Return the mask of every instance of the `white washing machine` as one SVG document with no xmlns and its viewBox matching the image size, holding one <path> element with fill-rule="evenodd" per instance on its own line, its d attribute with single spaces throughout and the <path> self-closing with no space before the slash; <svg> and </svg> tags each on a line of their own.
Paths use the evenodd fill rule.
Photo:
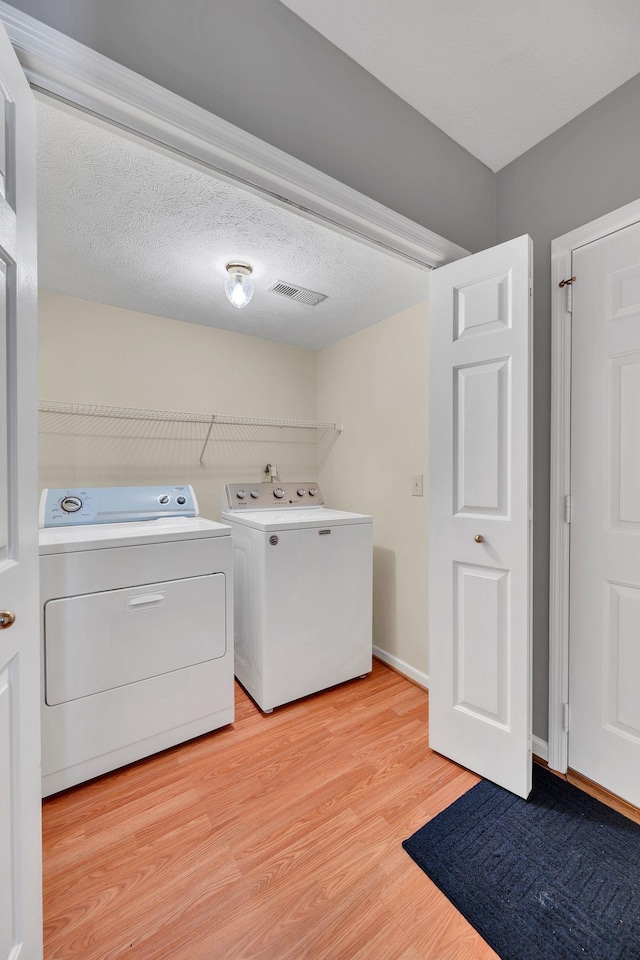
<svg viewBox="0 0 640 960">
<path fill-rule="evenodd" d="M 43 490 L 40 507 L 40 542 L 42 666 L 42 788 L 45 796 L 229 723 L 234 720 L 231 529 L 227 526 L 199 517 L 196 498 L 190 486 L 165 487 L 101 488 Z"/>
<path fill-rule="evenodd" d="M 316 483 L 289 483 L 229 484 L 224 489 L 222 519 L 232 527 L 234 566 L 235 675 L 263 712 L 372 671 L 372 520 L 370 516 L 327 509 Z"/>
</svg>

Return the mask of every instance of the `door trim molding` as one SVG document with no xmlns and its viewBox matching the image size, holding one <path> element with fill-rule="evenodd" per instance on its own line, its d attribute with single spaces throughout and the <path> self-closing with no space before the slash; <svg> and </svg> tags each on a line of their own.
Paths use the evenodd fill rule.
<svg viewBox="0 0 640 960">
<path fill-rule="evenodd" d="M 468 255 L 468 251 L 359 192 L 46 25 L 0 0 L 0 15 L 27 78 L 34 88 L 117 125 L 160 146 L 181 154 L 183 158 L 262 195 L 268 195 L 274 203 L 296 208 L 297 212 L 409 260 L 433 268 Z"/>
<path fill-rule="evenodd" d="M 568 768 L 568 733 L 563 729 L 564 705 L 569 703 L 569 655 L 570 525 L 565 518 L 565 497 L 571 493 L 570 454 L 571 420 L 571 315 L 567 312 L 565 288 L 558 287 L 561 280 L 572 276 L 572 256 L 574 250 L 640 221 L 640 199 L 576 229 L 552 241 L 552 290 L 551 418 L 550 537 L 549 658 L 549 767 L 565 774 Z"/>
</svg>

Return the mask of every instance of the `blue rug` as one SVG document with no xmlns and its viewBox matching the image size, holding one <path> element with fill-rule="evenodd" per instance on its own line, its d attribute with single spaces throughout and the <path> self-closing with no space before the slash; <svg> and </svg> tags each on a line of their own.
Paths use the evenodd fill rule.
<svg viewBox="0 0 640 960">
<path fill-rule="evenodd" d="M 534 788 L 527 802 L 484 780 L 403 843 L 407 852 L 503 960 L 640 960 L 640 827 L 539 766 L 534 765 Z"/>
</svg>

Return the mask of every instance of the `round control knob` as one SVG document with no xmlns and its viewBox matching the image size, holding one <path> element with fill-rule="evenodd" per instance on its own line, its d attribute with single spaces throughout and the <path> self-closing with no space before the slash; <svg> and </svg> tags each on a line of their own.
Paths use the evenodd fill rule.
<svg viewBox="0 0 640 960">
<path fill-rule="evenodd" d="M 236 493 L 236 497 L 241 500 L 245 498 L 246 494 L 245 490 L 241 489 L 243 490 L 238 490 Z"/>
<path fill-rule="evenodd" d="M 274 497 L 278 499 L 282 499 L 284 496 L 285 491 L 281 488 L 275 488 L 273 492 Z"/>
<path fill-rule="evenodd" d="M 185 497 L 181 495 L 176 498 L 176 503 L 179 505 L 184 505 L 186 502 L 186 497 Z"/>
<path fill-rule="evenodd" d="M 300 497 L 304 496 L 304 495 L 306 491 L 302 488 L 301 488 L 297 490 L 297 495 Z"/>
<path fill-rule="evenodd" d="M 164 505 L 169 503 L 170 502 L 170 498 L 167 494 L 163 494 L 158 497 L 158 501 L 159 503 Z"/>
<path fill-rule="evenodd" d="M 318 492 L 317 488 L 313 488 L 313 487 L 309 489 L 309 495 L 313 497 L 315 497 L 316 496 Z"/>
<path fill-rule="evenodd" d="M 81 509 L 83 505 L 82 501 L 79 497 L 73 496 L 67 496 L 62 499 L 60 503 L 62 510 L 68 513 L 74 513 Z"/>
<path fill-rule="evenodd" d="M 254 489 L 250 491 L 250 494 L 253 499 L 255 499 L 259 497 L 259 491 Z"/>
</svg>

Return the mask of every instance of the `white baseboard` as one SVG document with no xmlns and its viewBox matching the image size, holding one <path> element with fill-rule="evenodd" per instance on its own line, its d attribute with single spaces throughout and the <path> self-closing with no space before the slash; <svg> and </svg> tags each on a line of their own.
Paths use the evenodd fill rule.
<svg viewBox="0 0 640 960">
<path fill-rule="evenodd" d="M 532 746 L 533 754 L 548 763 L 548 742 L 539 738 L 534 735 L 532 738 Z"/>
<path fill-rule="evenodd" d="M 392 668 L 397 672 L 426 690 L 429 688 L 429 679 L 428 675 L 414 668 L 399 658 L 374 645 L 373 648 L 373 655 L 378 659 Z"/>
</svg>

